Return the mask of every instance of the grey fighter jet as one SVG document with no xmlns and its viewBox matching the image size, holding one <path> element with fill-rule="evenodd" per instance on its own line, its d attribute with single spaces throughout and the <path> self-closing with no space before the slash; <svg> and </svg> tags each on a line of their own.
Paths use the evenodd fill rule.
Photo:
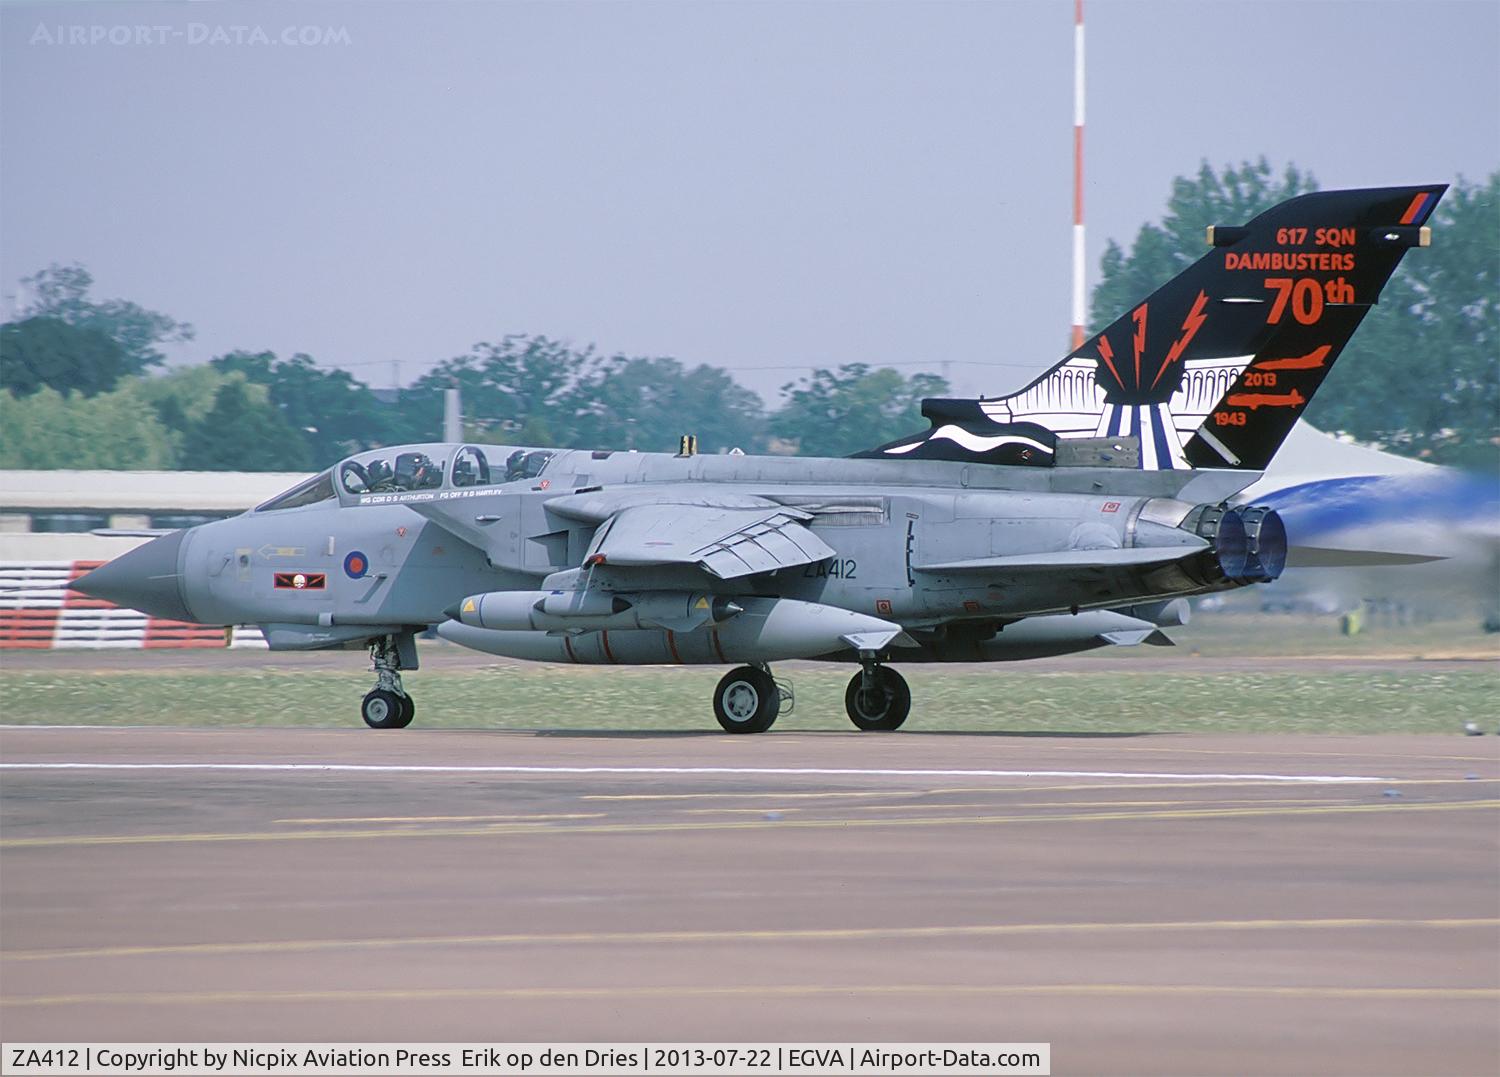
<svg viewBox="0 0 1500 1077">
<path fill-rule="evenodd" d="M 913 700 L 895 663 L 1008 660 L 1069 653 L 1107 645 L 1169 642 L 1160 629 L 1184 622 L 1187 597 L 1275 579 L 1288 561 L 1288 534 L 1273 509 L 1229 501 L 1258 478 L 1409 247 L 1427 244 L 1427 222 L 1444 186 L 1318 192 L 1286 201 L 1243 225 L 1209 229 L 1210 252 L 1025 388 L 1006 397 L 923 402 L 930 429 L 845 459 L 698 455 L 687 437 L 676 455 L 477 444 L 425 444 L 362 452 L 241 516 L 162 536 L 81 578 L 74 588 L 153 615 L 212 624 L 260 624 L 271 649 L 369 648 L 377 681 L 361 706 L 372 728 L 406 727 L 415 713 L 400 672 L 417 668 L 417 636 L 434 625 L 442 638 L 490 654 L 548 662 L 731 665 L 712 696 L 716 720 L 732 733 L 768 730 L 788 697 L 768 663 L 815 658 L 858 663 L 845 695 L 848 717 L 862 730 L 894 730 L 906 720 Z"/>
</svg>

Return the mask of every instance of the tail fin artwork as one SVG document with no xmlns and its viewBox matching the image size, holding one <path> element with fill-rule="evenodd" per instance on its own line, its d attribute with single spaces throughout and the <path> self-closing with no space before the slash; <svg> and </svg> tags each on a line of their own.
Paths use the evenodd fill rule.
<svg viewBox="0 0 1500 1077">
<path fill-rule="evenodd" d="M 979 400 L 929 399 L 922 404 L 931 429 L 857 455 L 864 457 L 944 459 L 1033 466 L 1079 463 L 1148 469 L 1209 468 L 1263 471 L 1410 247 L 1427 245 L 1431 231 L 1424 227 L 1447 185 L 1317 192 L 1290 199 L 1260 214 L 1244 226 L 1209 228 L 1211 251 L 1023 389 L 1008 396 Z"/>
</svg>

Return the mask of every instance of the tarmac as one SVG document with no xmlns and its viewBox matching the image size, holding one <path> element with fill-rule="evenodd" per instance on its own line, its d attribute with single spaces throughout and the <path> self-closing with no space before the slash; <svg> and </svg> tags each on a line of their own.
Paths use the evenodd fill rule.
<svg viewBox="0 0 1500 1077">
<path fill-rule="evenodd" d="M 1491 1074 L 1500 1066 L 1500 739 L 1453 736 L 1027 736 L 975 734 L 587 734 L 454 731 L 116 729 L 11 726 L 0 730 L 0 1027 L 5 1041 L 422 1041 L 1051 1042 L 1054 1073 Z"/>
</svg>

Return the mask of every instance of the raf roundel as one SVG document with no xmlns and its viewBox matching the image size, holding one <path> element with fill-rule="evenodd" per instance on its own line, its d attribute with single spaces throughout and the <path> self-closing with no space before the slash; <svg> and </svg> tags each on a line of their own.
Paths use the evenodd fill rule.
<svg viewBox="0 0 1500 1077">
<path fill-rule="evenodd" d="M 344 558 L 343 568 L 346 575 L 352 579 L 358 579 L 363 577 L 367 574 L 369 565 L 367 556 L 359 551 L 352 551 Z"/>
</svg>

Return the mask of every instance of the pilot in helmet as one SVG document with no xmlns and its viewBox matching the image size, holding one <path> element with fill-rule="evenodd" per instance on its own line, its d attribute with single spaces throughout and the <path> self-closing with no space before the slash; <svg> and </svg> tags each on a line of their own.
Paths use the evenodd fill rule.
<svg viewBox="0 0 1500 1077">
<path fill-rule="evenodd" d="M 383 488 L 389 489 L 394 476 L 390 465 L 384 459 L 374 459 L 366 467 L 368 478 L 368 488 L 373 491 Z"/>
<path fill-rule="evenodd" d="M 414 451 L 398 454 L 395 464 L 395 485 L 397 489 L 410 490 L 420 489 L 428 484 L 429 478 L 435 471 L 432 460 L 424 453 Z"/>
<path fill-rule="evenodd" d="M 417 454 L 413 475 L 412 485 L 414 489 L 423 489 L 435 487 L 441 485 L 442 479 L 441 467 L 425 454 Z"/>
</svg>

